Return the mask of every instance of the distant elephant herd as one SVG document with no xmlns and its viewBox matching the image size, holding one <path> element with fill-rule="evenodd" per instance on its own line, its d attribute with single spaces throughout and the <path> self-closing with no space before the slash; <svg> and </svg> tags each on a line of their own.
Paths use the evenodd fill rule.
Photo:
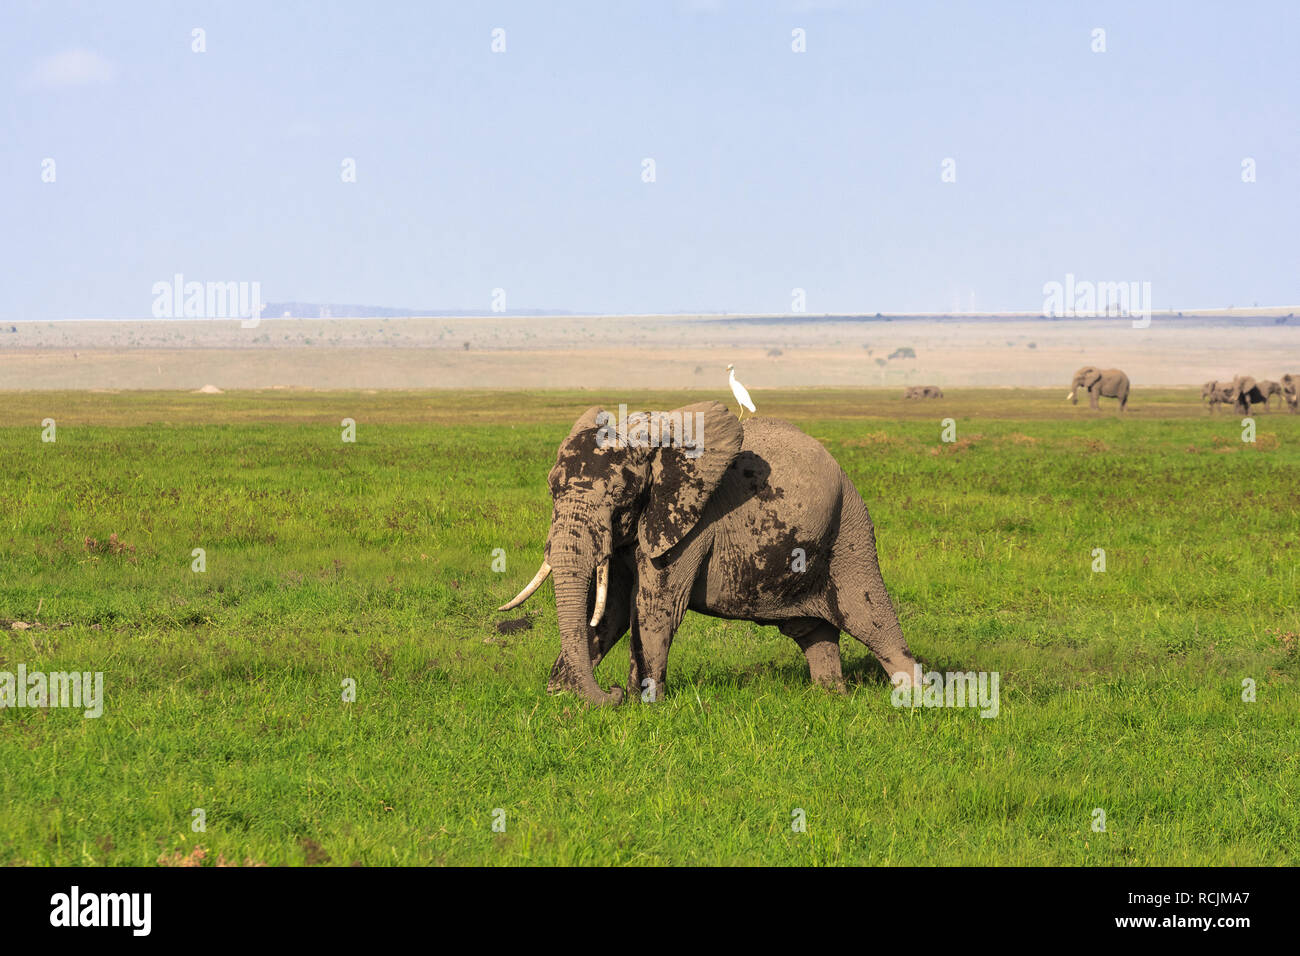
<svg viewBox="0 0 1300 956">
<path fill-rule="evenodd" d="M 1248 375 L 1238 375 L 1230 381 L 1209 381 L 1202 386 L 1202 401 L 1208 401 L 1210 413 L 1220 404 L 1231 405 L 1238 414 L 1249 414 L 1251 405 L 1263 405 L 1265 412 L 1269 411 L 1271 398 L 1276 394 L 1279 398 L 1279 408 L 1284 401 L 1292 413 L 1297 412 L 1300 401 L 1300 374 L 1284 374 L 1280 381 L 1258 380 Z M 1100 369 L 1087 365 L 1076 372 L 1067 399 L 1077 404 L 1078 389 L 1083 388 L 1088 392 L 1091 407 L 1097 410 L 1099 397 L 1113 397 L 1119 400 L 1121 412 L 1126 406 L 1130 385 L 1128 376 L 1120 369 Z"/>
<path fill-rule="evenodd" d="M 1265 412 L 1269 411 L 1273 395 L 1279 396 L 1279 408 L 1284 401 L 1291 412 L 1296 413 L 1300 404 L 1300 375 L 1284 374 L 1280 382 L 1272 380 L 1257 380 L 1251 376 L 1239 375 L 1229 382 L 1209 381 L 1202 386 L 1202 400 L 1208 402 L 1209 410 L 1213 413 L 1219 404 L 1231 405 L 1238 414 L 1248 414 L 1251 404 L 1263 404 Z"/>
<path fill-rule="evenodd" d="M 1259 380 L 1247 375 L 1239 375 L 1228 381 L 1211 381 L 1204 384 L 1202 390 L 1202 402 L 1208 402 L 1209 412 L 1214 412 L 1219 404 L 1231 405 L 1238 414 L 1248 414 L 1252 405 L 1263 405 L 1265 413 L 1271 409 L 1271 398 L 1276 395 L 1279 399 L 1279 409 L 1284 402 L 1293 414 L 1300 410 L 1300 374 L 1287 374 L 1282 376 L 1280 381 L 1264 379 Z M 1102 369 L 1086 365 L 1075 373 L 1067 400 L 1077 405 L 1080 388 L 1088 394 L 1091 409 L 1099 409 L 1099 397 L 1117 398 L 1121 412 L 1125 410 L 1130 389 L 1130 382 L 1126 373 L 1119 369 Z M 906 400 L 944 397 L 942 390 L 936 386 L 909 386 L 902 397 Z"/>
</svg>

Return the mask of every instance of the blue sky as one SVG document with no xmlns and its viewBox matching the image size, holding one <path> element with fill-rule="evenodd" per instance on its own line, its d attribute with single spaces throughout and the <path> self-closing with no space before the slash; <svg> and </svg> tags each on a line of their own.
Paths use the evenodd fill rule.
<svg viewBox="0 0 1300 956">
<path fill-rule="evenodd" d="M 626 312 L 788 311 L 793 288 L 805 289 L 808 312 L 1039 309 L 1050 280 L 1150 281 L 1155 308 L 1300 303 L 1297 213 L 1300 209 L 1300 5 L 1293 3 L 1042 3 L 631 2 L 607 3 L 51 3 L 8 0 L 0 8 L 0 192 L 1 319 L 148 316 L 158 280 L 260 281 L 263 299 L 488 310 L 493 288 L 505 289 L 507 308 Z M 505 29 L 506 52 L 492 53 L 492 29 Z M 806 53 L 791 51 L 793 29 L 806 30 Z M 955 159 L 956 183 L 940 181 L 944 159 Z M 1256 182 L 1242 183 L 1242 159 L 1255 160 Z M 344 159 L 356 160 L 356 183 L 341 181 Z M 192 52 L 193 28 L 205 30 L 206 53 Z M 1091 51 L 1096 27 L 1105 29 L 1106 53 Z M 645 157 L 655 160 L 655 183 L 641 181 Z M 55 182 L 41 182 L 44 159 L 55 160 Z"/>
</svg>

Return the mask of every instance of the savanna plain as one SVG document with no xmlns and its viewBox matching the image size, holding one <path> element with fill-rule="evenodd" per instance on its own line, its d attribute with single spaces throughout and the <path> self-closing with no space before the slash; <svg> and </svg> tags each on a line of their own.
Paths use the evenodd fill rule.
<svg viewBox="0 0 1300 956">
<path fill-rule="evenodd" d="M 1266 864 L 1300 864 L 1300 579 L 1300 415 L 1256 413 L 1256 440 L 1244 443 L 1240 415 L 1206 413 L 1195 388 L 1135 388 L 1126 415 L 1066 405 L 1059 389 L 950 388 L 942 400 L 905 404 L 898 389 L 796 389 L 755 392 L 760 413 L 790 420 L 825 444 L 857 485 L 875 521 L 882 569 L 911 648 L 927 669 L 1000 673 L 1000 712 L 986 719 L 975 709 L 894 707 L 884 673 L 858 642 L 842 637 L 847 694 L 812 687 L 800 649 L 773 628 L 688 615 L 671 653 L 666 699 L 598 710 L 544 689 L 559 644 L 550 584 L 513 613 L 494 610 L 528 582 L 540 561 L 551 510 L 545 476 L 570 425 L 591 404 L 655 410 L 728 395 L 723 391 L 557 391 L 4 393 L 0 417 L 0 671 L 103 671 L 103 716 L 62 708 L 0 710 L 0 864 Z M 626 638 L 597 670 L 601 685 L 627 682 Z M 942 418 L 954 419 L 956 441 L 940 441 Z M 42 441 L 42 420 L 55 419 L 55 442 Z M 355 442 L 343 442 L 343 418 L 355 420 Z"/>
</svg>

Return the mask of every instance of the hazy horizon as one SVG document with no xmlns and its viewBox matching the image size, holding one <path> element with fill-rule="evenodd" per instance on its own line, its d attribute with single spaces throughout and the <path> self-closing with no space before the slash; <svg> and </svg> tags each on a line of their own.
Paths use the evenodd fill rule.
<svg viewBox="0 0 1300 956">
<path fill-rule="evenodd" d="M 748 312 L 674 312 L 616 313 L 537 309 L 508 310 L 501 313 L 445 310 L 408 310 L 397 308 L 395 315 L 366 315 L 343 312 L 327 315 L 262 315 L 260 322 L 285 321 L 397 321 L 409 319 L 481 319 L 622 318 L 778 319 L 792 324 L 822 320 L 858 319 L 865 321 L 900 319 L 948 319 L 966 321 L 990 320 L 1062 322 L 1110 321 L 1127 324 L 1132 319 L 1125 315 L 1087 314 L 1056 316 L 1043 314 L 1039 311 L 964 311 L 887 312 L 860 310 L 841 312 L 774 313 Z M 1300 305 L 1261 305 L 1244 307 L 1187 308 L 1178 310 L 1153 310 L 1151 314 L 1172 319 L 1211 317 L 1216 320 L 1261 319 L 1273 320 L 1300 309 Z M 160 323 L 169 322 L 241 322 L 238 318 L 123 316 L 60 316 L 45 318 L 18 318 L 4 321 L 11 323 L 68 322 Z"/>
</svg>

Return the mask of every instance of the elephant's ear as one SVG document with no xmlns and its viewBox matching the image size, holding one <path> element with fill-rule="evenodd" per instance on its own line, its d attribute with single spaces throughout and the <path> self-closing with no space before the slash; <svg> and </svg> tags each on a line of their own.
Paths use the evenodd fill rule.
<svg viewBox="0 0 1300 956">
<path fill-rule="evenodd" d="M 680 542 L 698 522 L 709 498 L 740 451 L 743 438 L 743 430 L 738 419 L 717 401 L 688 405 L 665 416 L 675 434 L 671 443 L 662 434 L 651 460 L 651 481 L 649 499 L 642 513 L 638 534 L 641 547 L 653 558 L 660 556 Z"/>
<path fill-rule="evenodd" d="M 1090 388 L 1094 385 L 1101 379 L 1102 375 L 1101 370 L 1094 368 L 1088 370 L 1085 381 L 1085 386 Z"/>
</svg>

